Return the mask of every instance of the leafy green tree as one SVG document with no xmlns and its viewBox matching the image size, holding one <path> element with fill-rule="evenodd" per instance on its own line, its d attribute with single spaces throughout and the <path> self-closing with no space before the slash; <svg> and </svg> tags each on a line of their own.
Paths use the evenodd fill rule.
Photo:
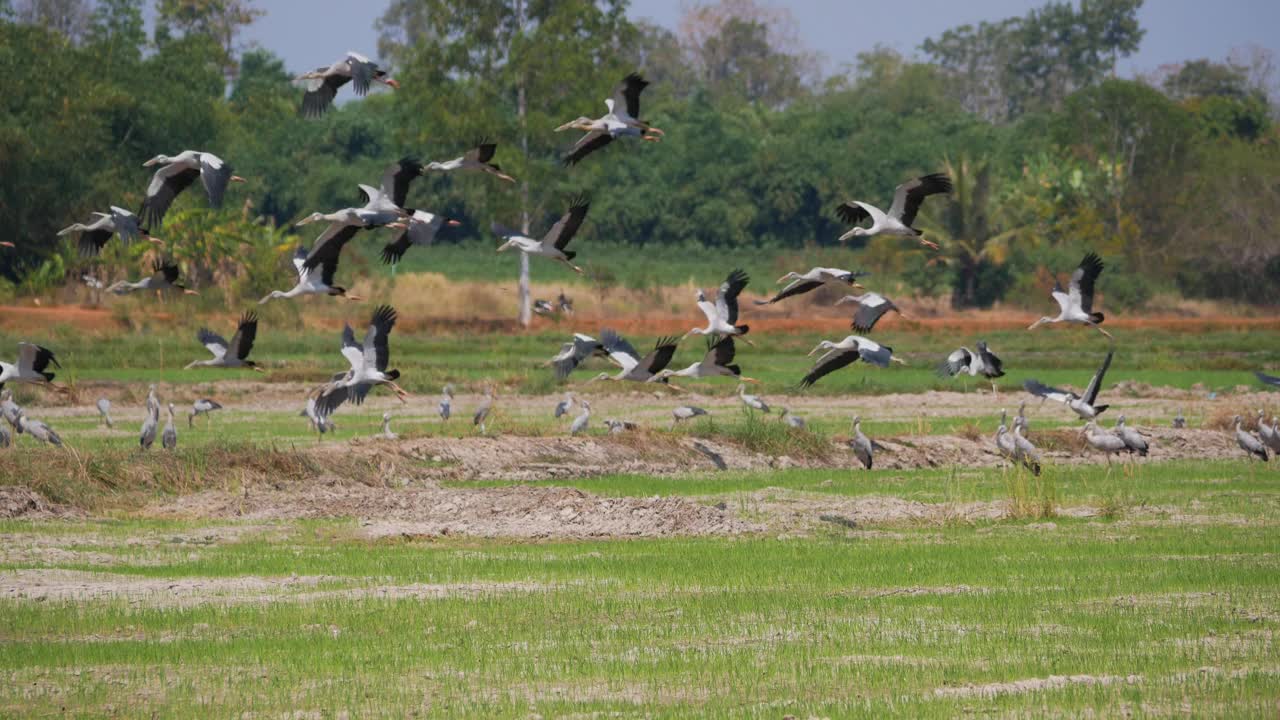
<svg viewBox="0 0 1280 720">
<path fill-rule="evenodd" d="M 157 0 L 157 35 L 164 38 L 171 38 L 175 30 L 181 32 L 184 36 L 199 35 L 212 39 L 222 51 L 221 63 L 227 76 L 233 76 L 236 69 L 235 53 L 237 40 L 242 30 L 253 22 L 265 12 L 252 6 L 253 0 Z"/>
</svg>

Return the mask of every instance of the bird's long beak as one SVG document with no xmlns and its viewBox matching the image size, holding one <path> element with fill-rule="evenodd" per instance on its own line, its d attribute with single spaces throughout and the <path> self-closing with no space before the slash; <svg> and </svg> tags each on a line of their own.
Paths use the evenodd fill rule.
<svg viewBox="0 0 1280 720">
<path fill-rule="evenodd" d="M 938 250 L 941 248 L 938 244 L 920 237 L 919 240 L 921 244 L 934 250 Z"/>
<path fill-rule="evenodd" d="M 242 177 L 237 175 L 232 175 L 229 180 L 231 182 L 243 183 L 247 183 L 246 179 Z"/>
<path fill-rule="evenodd" d="M 143 163 L 143 167 L 150 167 L 157 164 L 157 160 L 153 158 Z"/>
<path fill-rule="evenodd" d="M 812 350 L 807 354 L 807 356 L 811 356 L 820 350 L 822 346 L 818 345 Z"/>
<path fill-rule="evenodd" d="M 356 295 L 348 293 L 343 296 L 349 301 L 362 302 L 366 299 L 361 296 Z"/>
<path fill-rule="evenodd" d="M 861 290 L 866 290 L 866 287 L 860 283 L 855 281 L 851 284 L 851 288 Z"/>
<path fill-rule="evenodd" d="M 508 182 L 515 183 L 516 179 L 513 177 L 504 173 L 496 173 L 497 177 Z"/>
<path fill-rule="evenodd" d="M 384 83 L 396 90 L 400 89 L 400 85 L 399 81 L 393 78 L 389 78 L 384 81 Z"/>
<path fill-rule="evenodd" d="M 197 291 L 190 289 L 184 288 L 182 293 L 189 295 L 198 295 L 201 294 Z"/>
<path fill-rule="evenodd" d="M 744 376 L 740 376 L 739 379 L 740 381 L 745 382 L 756 384 L 760 384 L 762 382 L 756 379 Z"/>
<path fill-rule="evenodd" d="M 577 121 L 572 121 L 555 128 L 554 132 L 560 132 L 572 129 L 577 126 Z"/>
<path fill-rule="evenodd" d="M 268 372 L 264 369 L 256 365 L 250 367 L 256 372 L 262 373 L 266 374 L 264 373 Z"/>
<path fill-rule="evenodd" d="M 577 273 L 579 274 L 583 274 L 584 270 L 580 267 L 575 265 L 571 265 L 572 269 Z"/>
<path fill-rule="evenodd" d="M 892 362 L 896 362 L 903 365 L 909 364 L 906 361 L 897 357 L 892 357 L 891 355 L 890 360 Z"/>
<path fill-rule="evenodd" d="M 160 246 L 164 246 L 165 242 L 158 238 L 149 235 L 145 236 L 147 241 L 156 245 Z"/>
<path fill-rule="evenodd" d="M 736 337 L 750 346 L 755 348 L 755 343 L 746 337 L 740 335 Z"/>
<path fill-rule="evenodd" d="M 270 295 L 263 297 L 259 302 L 260 305 L 268 303 L 272 298 L 272 297 L 273 296 Z"/>
<path fill-rule="evenodd" d="M 841 235 L 838 239 L 838 241 L 843 242 L 855 236 L 855 231 L 859 228 L 854 228 Z"/>
<path fill-rule="evenodd" d="M 315 220 L 311 217 L 306 217 L 295 223 L 295 227 L 302 226 L 312 223 Z"/>
<path fill-rule="evenodd" d="M 1026 328 L 1031 331 L 1039 326 L 1043 323 L 1043 318 L 1038 320 Z"/>
<path fill-rule="evenodd" d="M 462 225 L 461 221 L 453 219 L 448 219 L 445 224 L 452 227 L 456 227 Z"/>
<path fill-rule="evenodd" d="M 407 229 L 407 224 L 400 222 L 387 223 L 386 227 L 401 230 Z"/>
<path fill-rule="evenodd" d="M 183 368 L 185 369 L 191 369 L 196 366 L 196 362 L 194 361 L 190 363 Z"/>
<path fill-rule="evenodd" d="M 12 248 L 16 247 L 13 242 L 7 241 L 0 241 L 0 246 L 8 247 Z"/>
</svg>

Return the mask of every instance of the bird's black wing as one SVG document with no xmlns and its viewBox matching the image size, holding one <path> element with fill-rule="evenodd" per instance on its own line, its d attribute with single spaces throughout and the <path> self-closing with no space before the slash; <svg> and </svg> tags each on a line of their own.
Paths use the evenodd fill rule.
<svg viewBox="0 0 1280 720">
<path fill-rule="evenodd" d="M 464 154 L 464 158 L 481 163 L 490 163 L 496 152 L 496 144 L 485 138 L 480 138 L 475 144 L 475 146 Z"/>
<path fill-rule="evenodd" d="M 232 166 L 227 163 L 220 158 L 204 153 L 201 157 L 201 163 L 200 175 L 210 206 L 216 209 L 221 207 L 226 190 L 234 173 Z"/>
<path fill-rule="evenodd" d="M 982 359 L 985 370 L 985 376 L 992 378 L 1000 377 L 1004 376 L 1002 360 L 991 352 L 986 344 L 983 343 L 978 346 L 978 351 Z"/>
<path fill-rule="evenodd" d="M 393 328 L 398 317 L 396 311 L 391 306 L 383 305 L 376 308 L 370 322 L 370 331 L 373 335 L 372 344 L 375 354 L 375 368 L 380 371 L 385 371 L 389 362 L 389 334 Z M 369 345 L 369 339 L 366 337 L 366 353 Z"/>
<path fill-rule="evenodd" d="M 1092 307 L 1096 280 L 1105 267 L 1099 256 L 1090 251 L 1082 260 L 1080 264 L 1071 276 L 1071 285 L 1079 288 L 1081 309 L 1087 314 L 1092 313 Z"/>
<path fill-rule="evenodd" d="M 384 195 L 390 198 L 397 207 L 404 208 L 412 181 L 422 175 L 423 165 L 414 157 L 405 157 L 385 170 L 381 183 L 381 189 Z"/>
<path fill-rule="evenodd" d="M 606 146 L 612 142 L 613 138 L 608 132 L 592 131 L 582 137 L 563 158 L 563 165 L 568 166 L 575 165 L 589 154 Z"/>
<path fill-rule="evenodd" d="M 357 95 L 363 96 L 367 94 L 370 88 L 373 79 L 378 68 L 376 64 L 370 61 L 361 61 L 349 56 L 348 61 L 351 71 L 351 77 L 353 85 L 353 89 Z"/>
<path fill-rule="evenodd" d="M 730 367 L 736 357 L 736 346 L 732 336 L 725 336 L 721 338 L 712 334 L 707 340 L 708 348 L 704 361 L 711 359 L 715 365 L 723 367 Z"/>
<path fill-rule="evenodd" d="M 1029 393 L 1044 398 L 1061 401 L 1065 398 L 1075 397 L 1074 393 L 1064 390 L 1046 385 L 1034 379 L 1029 379 L 1023 382 L 1024 389 Z"/>
<path fill-rule="evenodd" d="M 321 280 L 324 285 L 330 287 L 334 287 L 334 279 L 338 263 L 338 258 L 334 257 L 326 259 L 321 262 Z"/>
<path fill-rule="evenodd" d="M 324 114 L 332 104 L 339 89 L 350 81 L 350 77 L 339 75 L 328 75 L 316 90 L 305 92 L 301 109 L 301 114 L 308 118 L 317 118 Z"/>
<path fill-rule="evenodd" d="M 640 96 L 642 92 L 649 84 L 639 73 L 631 73 L 625 77 L 617 92 L 625 102 L 626 113 L 634 119 L 640 119 Z"/>
<path fill-rule="evenodd" d="M 196 168 L 187 169 L 167 175 L 161 175 L 169 166 L 165 166 L 156 172 L 138 214 L 142 219 L 144 225 L 157 228 L 162 226 L 163 218 L 176 196 L 192 184 L 200 175 L 200 170 Z"/>
<path fill-rule="evenodd" d="M 381 252 L 381 258 L 384 264 L 394 264 L 399 262 L 407 251 L 413 244 L 409 234 L 408 230 L 397 231 L 393 241 L 385 245 Z"/>
<path fill-rule="evenodd" d="M 602 330 L 601 335 L 601 345 L 608 354 L 619 352 L 629 355 L 637 360 L 641 359 L 639 354 L 632 344 L 613 330 L 607 328 Z"/>
<path fill-rule="evenodd" d="M 104 229 L 88 230 L 81 233 L 78 240 L 78 248 L 82 257 L 90 257 L 98 255 L 102 249 L 114 234 L 112 230 Z"/>
<path fill-rule="evenodd" d="M 723 303 L 726 310 L 726 320 L 731 325 L 736 324 L 739 312 L 738 297 L 741 292 L 749 283 L 749 276 L 741 269 L 734 269 L 720 286 L 718 292 L 717 303 Z"/>
<path fill-rule="evenodd" d="M 852 202 L 846 202 L 836 207 L 836 215 L 845 223 L 851 225 L 856 225 L 866 220 L 870 217 L 869 213 L 861 206 Z"/>
<path fill-rule="evenodd" d="M 898 218 L 904 225 L 911 226 L 925 197 L 933 194 L 948 193 L 952 191 L 952 184 L 950 179 L 946 174 L 936 173 L 916 178 L 900 185 L 896 188 L 893 202 L 887 214 L 888 216 Z"/>
<path fill-rule="evenodd" d="M 819 280 L 796 280 L 787 286 L 773 297 L 766 301 L 758 300 L 754 302 L 758 305 L 764 305 L 776 303 L 786 298 L 795 296 L 806 293 L 822 286 L 823 282 Z"/>
<path fill-rule="evenodd" d="M 675 337 L 664 337 L 658 339 L 653 350 L 640 361 L 639 365 L 650 373 L 655 374 L 666 368 L 672 360 L 677 349 L 679 340 Z"/>
<path fill-rule="evenodd" d="M 361 228 L 357 226 L 331 224 L 329 228 L 319 237 L 303 263 L 303 268 L 309 271 L 318 267 L 324 262 L 331 259 L 337 261 L 345 244 L 351 240 Z"/>
<path fill-rule="evenodd" d="M 228 354 L 241 360 L 246 360 L 255 342 L 258 323 L 256 312 L 249 311 L 243 315 L 236 331 L 228 348 Z"/>
<path fill-rule="evenodd" d="M 948 376 L 953 377 L 966 369 L 969 365 L 971 361 L 971 353 L 966 348 L 962 347 L 949 354 L 946 360 L 938 366 L 937 371 L 940 376 Z"/>
<path fill-rule="evenodd" d="M 572 203 L 569 209 L 554 225 L 544 238 L 544 242 L 551 242 L 558 250 L 564 250 L 579 229 L 590 207 L 590 202 L 585 195 L 579 195 Z"/>
<path fill-rule="evenodd" d="M 197 333 L 198 341 L 203 345 L 216 357 L 225 357 L 229 344 L 226 339 L 206 328 L 200 328 Z"/>
<path fill-rule="evenodd" d="M 891 310 L 898 310 L 897 306 L 886 298 L 876 295 L 875 297 L 882 301 L 875 304 L 870 304 L 866 302 L 858 302 L 858 308 L 851 321 L 851 327 L 856 331 L 862 333 L 870 333 L 880 318 Z"/>
<path fill-rule="evenodd" d="M 1278 377 L 1266 374 L 1256 370 L 1255 375 L 1258 380 L 1264 384 L 1273 386 L 1280 387 L 1280 377 Z"/>
<path fill-rule="evenodd" d="M 857 361 L 859 357 L 859 351 L 855 348 L 849 350 L 829 352 L 819 360 L 807 375 L 800 381 L 800 388 L 804 389 L 810 387 L 823 377 L 837 370 L 845 367 Z"/>
<path fill-rule="evenodd" d="M 168 263 L 158 263 L 156 267 L 157 274 L 161 276 L 165 282 L 171 285 L 177 282 L 180 275 L 180 270 L 176 264 Z"/>
<path fill-rule="evenodd" d="M 1091 406 L 1095 405 L 1098 394 L 1105 375 L 1111 363 L 1115 351 L 1108 351 L 1103 363 L 1095 374 L 1091 380 L 1082 397 L 1085 402 Z"/>
</svg>

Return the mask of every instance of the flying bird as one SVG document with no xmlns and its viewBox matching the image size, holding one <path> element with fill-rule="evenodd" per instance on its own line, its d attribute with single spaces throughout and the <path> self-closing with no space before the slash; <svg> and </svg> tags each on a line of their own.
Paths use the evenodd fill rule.
<svg viewBox="0 0 1280 720">
<path fill-rule="evenodd" d="M 200 415 L 205 415 L 207 420 L 211 422 L 211 413 L 218 410 L 222 409 L 221 405 L 215 401 L 203 398 L 197 400 L 193 403 L 192 410 L 188 415 L 188 420 L 189 428 L 193 426 L 194 418 Z"/>
<path fill-rule="evenodd" d="M 642 357 L 629 342 L 612 330 L 606 329 L 602 332 L 601 344 L 608 359 L 620 368 L 619 372 L 612 375 L 606 372 L 598 374 L 592 381 L 607 380 L 646 382 L 652 379 L 666 368 L 674 356 L 679 340 L 674 337 L 662 337 L 655 342 L 654 349 Z"/>
<path fill-rule="evenodd" d="M 293 288 L 287 291 L 274 290 L 260 300 L 258 304 L 264 304 L 273 299 L 290 299 L 310 294 L 342 297 L 352 301 L 361 301 L 361 297 L 347 292 L 346 288 L 333 284 L 339 259 L 339 253 L 327 253 L 321 258 L 317 269 L 309 269 L 304 265 L 310 253 L 305 246 L 299 245 L 295 250 L 292 259 L 292 264 L 295 270 L 297 281 Z"/>
<path fill-rule="evenodd" d="M 585 133 L 574 145 L 562 160 L 566 166 L 572 166 L 593 152 L 609 145 L 614 139 L 624 137 L 637 137 L 644 141 L 658 142 L 665 133 L 640 119 L 640 95 L 648 84 L 639 74 L 633 73 L 627 76 L 615 91 L 614 96 L 605 100 L 607 113 L 599 118 L 593 119 L 583 116 L 557 127 L 556 132 L 575 129 Z"/>
<path fill-rule="evenodd" d="M 492 175 L 502 180 L 514 183 L 516 179 L 503 172 L 500 166 L 492 161 L 496 151 L 496 144 L 486 139 L 480 139 L 474 147 L 458 158 L 442 162 L 431 162 L 426 165 L 425 170 L 430 171 L 451 172 L 457 170 L 466 170 L 477 171 Z"/>
<path fill-rule="evenodd" d="M 978 351 L 973 352 L 966 347 L 962 347 L 952 352 L 938 368 L 938 373 L 945 376 L 954 377 L 961 374 L 967 374 L 971 377 L 981 375 L 991 381 L 993 394 L 996 393 L 995 379 L 1003 376 L 1002 362 L 989 348 L 985 341 L 979 340 L 976 346 Z"/>
<path fill-rule="evenodd" d="M 1096 404 L 1102 381 L 1114 355 L 1114 350 L 1108 352 L 1101 366 L 1092 378 L 1082 396 L 1069 391 L 1047 386 L 1034 379 L 1029 379 L 1023 383 L 1026 391 L 1041 398 L 1064 403 L 1074 411 L 1081 419 L 1092 421 L 1110 406 Z"/>
<path fill-rule="evenodd" d="M 739 311 L 738 296 L 750 281 L 749 277 L 742 269 L 734 269 L 718 289 L 714 303 L 708 300 L 702 289 L 697 290 L 697 305 L 707 318 L 707 326 L 703 328 L 693 328 L 681 338 L 691 335 L 721 335 L 731 337 L 740 337 L 751 346 L 755 344 L 744 337 L 749 331 L 749 324 L 737 325 Z"/>
<path fill-rule="evenodd" d="M 848 303 L 855 303 L 857 308 L 851 321 L 851 328 L 857 332 L 864 333 L 869 333 L 883 316 L 891 311 L 904 315 L 898 306 L 884 296 L 874 292 L 868 292 L 861 295 L 847 295 L 838 300 L 834 305 L 840 305 Z"/>
<path fill-rule="evenodd" d="M 357 95 L 362 96 L 367 94 L 374 81 L 399 90 L 399 82 L 393 78 L 375 62 L 359 53 L 348 51 L 346 56 L 326 67 L 321 67 L 297 77 L 294 82 L 306 88 L 300 112 L 304 117 L 315 118 L 325 113 L 332 104 L 339 89 L 350 82 Z"/>
<path fill-rule="evenodd" d="M 803 389 L 811 386 L 824 376 L 860 360 L 882 368 L 889 367 L 891 362 L 906 363 L 892 355 L 892 348 L 860 336 L 851 335 L 838 342 L 822 341 L 807 355 L 811 356 L 821 350 L 827 351 L 815 364 L 811 370 L 801 381 L 799 387 Z"/>
<path fill-rule="evenodd" d="M 583 269 L 571 263 L 577 252 L 565 249 L 578 231 L 590 207 L 590 203 L 585 196 L 579 196 L 573 200 L 569 209 L 540 240 L 529 237 L 520 232 L 496 223 L 492 225 L 493 232 L 505 241 L 495 252 L 502 252 L 513 247 L 530 255 L 538 255 L 562 262 L 578 273 L 582 273 Z"/>
<path fill-rule="evenodd" d="M 138 291 L 177 289 L 188 295 L 199 295 L 197 291 L 187 288 L 179 279 L 181 273 L 179 267 L 172 262 L 158 259 L 153 260 L 153 274 L 143 278 L 136 282 L 121 280 L 108 287 L 105 291 L 118 295 L 123 295 Z"/>
<path fill-rule="evenodd" d="M 384 246 L 380 257 L 384 264 L 394 264 L 399 262 L 410 247 L 428 247 L 433 244 L 438 233 L 445 226 L 454 227 L 462 225 L 460 221 L 414 208 L 404 222 L 406 227 L 397 231 L 393 236 L 392 241 Z"/>
<path fill-rule="evenodd" d="M 259 372 L 266 372 L 253 361 L 247 359 L 253 347 L 258 327 L 258 319 L 256 313 L 250 311 L 243 314 L 230 344 L 227 340 L 206 328 L 201 328 L 197 334 L 198 341 L 206 347 L 213 356 L 209 359 L 192 361 L 185 369 L 200 367 L 240 368 L 247 367 Z"/>
<path fill-rule="evenodd" d="M 129 210 L 111 205 L 109 213 L 93 212 L 94 219 L 89 224 L 75 223 L 61 230 L 56 234 L 60 237 L 76 232 L 80 233 L 77 244 L 80 254 L 85 257 L 97 256 L 113 235 L 118 235 L 122 243 L 127 246 L 140 237 L 157 245 L 163 245 L 163 241 L 150 235 L 147 229 L 141 227 L 137 216 Z"/>
<path fill-rule="evenodd" d="M 647 382 L 664 382 L 671 377 L 703 378 L 712 377 L 733 377 L 745 382 L 757 383 L 760 381 L 742 375 L 740 367 L 734 362 L 736 351 L 733 336 L 720 337 L 712 335 L 707 338 L 707 350 L 702 360 L 689 366 L 682 370 L 665 369 L 651 377 Z"/>
<path fill-rule="evenodd" d="M 862 285 L 858 283 L 856 279 L 869 275 L 865 272 L 853 272 L 836 268 L 815 267 L 805 273 L 790 272 L 778 279 L 777 284 L 790 281 L 788 285 L 768 300 L 754 300 L 755 305 L 767 305 L 776 303 L 786 298 L 800 295 L 816 289 L 828 283 L 838 284 L 859 289 L 864 289 Z"/>
<path fill-rule="evenodd" d="M 605 351 L 603 343 L 591 336 L 580 333 L 575 333 L 570 341 L 562 344 L 559 352 L 548 361 L 545 365 L 553 366 L 557 380 L 562 380 L 568 377 L 575 369 L 589 358 L 593 356 L 607 357 L 609 353 Z"/>
<path fill-rule="evenodd" d="M 198 177 L 201 181 L 210 206 L 215 209 L 221 208 L 226 189 L 231 182 L 245 183 L 244 178 L 234 174 L 230 165 L 217 156 L 207 152 L 187 150 L 174 156 L 158 155 L 144 163 L 143 167 L 161 166 L 154 174 L 148 188 L 138 215 L 148 227 L 160 228 L 165 215 L 176 196 L 190 186 Z"/>
<path fill-rule="evenodd" d="M 398 317 L 396 312 L 391 306 L 381 305 L 374 310 L 362 342 L 358 342 L 350 325 L 344 325 L 341 352 L 350 364 L 350 370 L 335 376 L 331 381 L 316 390 L 317 414 L 327 417 L 344 402 L 349 401 L 357 405 L 361 404 L 369 392 L 378 385 L 385 385 L 392 389 L 402 402 L 406 402 L 407 393 L 395 382 L 401 376 L 397 369 L 389 369 L 389 336 Z"/>
<path fill-rule="evenodd" d="M 54 385 L 55 373 L 49 370 L 49 365 L 61 369 L 54 353 L 50 350 L 41 346 L 21 341 L 18 345 L 18 357 L 14 363 L 0 361 L 0 388 L 6 383 L 13 382 L 45 386 L 60 391 L 64 389 L 60 386 Z"/>
<path fill-rule="evenodd" d="M 1256 370 L 1255 375 L 1260 382 L 1266 385 L 1280 388 L 1280 377 L 1269 375 Z"/>
<path fill-rule="evenodd" d="M 1094 328 L 1110 339 L 1115 339 L 1099 326 L 1105 319 L 1103 313 L 1093 311 L 1095 283 L 1105 266 L 1099 257 L 1090 251 L 1083 259 L 1070 278 L 1068 290 L 1063 290 L 1059 282 L 1055 282 L 1055 286 L 1051 294 L 1060 307 L 1060 313 L 1055 317 L 1043 316 L 1027 329 L 1034 329 L 1042 324 L 1063 322 L 1083 325 Z"/>
<path fill-rule="evenodd" d="M 847 224 L 855 225 L 869 219 L 873 222 L 869 228 L 855 227 L 840 236 L 839 240 L 843 241 L 855 237 L 872 237 L 878 235 L 919 238 L 920 243 L 935 250 L 940 249 L 937 244 L 924 239 L 922 232 L 912 227 L 920 207 L 925 198 L 931 195 L 952 192 L 951 178 L 944 174 L 936 173 L 919 177 L 898 185 L 895 191 L 892 204 L 887 213 L 869 204 L 858 201 L 846 202 L 837 207 L 837 215 Z"/>
</svg>

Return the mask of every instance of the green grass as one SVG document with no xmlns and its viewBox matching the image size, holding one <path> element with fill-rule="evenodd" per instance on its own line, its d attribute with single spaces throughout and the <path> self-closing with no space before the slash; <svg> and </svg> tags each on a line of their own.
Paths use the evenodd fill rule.
<svg viewBox="0 0 1280 720">
<path fill-rule="evenodd" d="M 9 548 L 54 543 L 72 551 L 59 559 L 2 563 L 0 570 L 52 567 L 182 581 L 260 577 L 323 576 L 314 586 L 248 593 L 271 601 L 175 605 L 158 600 L 0 601 L 0 714 L 10 716 L 135 714 L 180 717 L 351 711 L 353 716 L 550 717 L 592 713 L 672 717 L 952 717 L 968 714 L 1059 716 L 1182 713 L 1186 703 L 1205 716 L 1269 716 L 1280 688 L 1272 638 L 1279 608 L 1275 542 L 1275 479 L 1230 463 L 1153 464 L 1139 478 L 1064 470 L 1058 489 L 1070 502 L 1132 486 L 1151 505 L 1194 508 L 1201 522 L 1058 519 L 1050 526 L 1013 521 L 821 531 L 817 536 L 519 544 L 466 538 L 365 542 L 352 522 L 306 522 L 268 526 L 238 540 L 191 545 L 203 527 L 171 522 L 0 523 Z M 997 473 L 971 473 L 947 479 L 936 473 L 830 473 L 831 485 L 815 484 L 821 473 L 790 472 L 688 479 L 689 491 L 726 492 L 770 485 L 843 495 L 881 492 L 927 500 L 999 497 Z M 969 686 L 1081 674 L 1110 680 L 977 696 Z M 440 597 L 385 598 L 363 590 L 417 585 L 458 585 L 469 590 Z M 595 490 L 611 482 L 637 493 L 657 491 L 624 477 L 574 482 Z M 78 561 L 80 551 L 117 560 Z"/>
</svg>

